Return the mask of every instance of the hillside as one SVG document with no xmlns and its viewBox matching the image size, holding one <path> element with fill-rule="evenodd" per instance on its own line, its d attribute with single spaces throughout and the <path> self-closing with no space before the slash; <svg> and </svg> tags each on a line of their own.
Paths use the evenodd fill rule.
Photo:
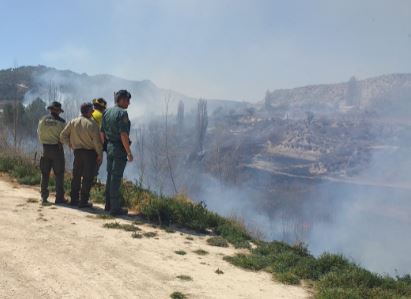
<svg viewBox="0 0 411 299">
<path fill-rule="evenodd" d="M 162 115 L 165 109 L 165 100 L 170 98 L 169 110 L 172 114 L 176 112 L 178 103 L 181 99 L 185 105 L 188 112 L 195 109 L 198 99 L 193 98 L 171 90 L 162 89 L 149 80 L 137 81 L 128 80 L 110 75 L 100 75 L 90 76 L 86 74 L 80 74 L 67 70 L 59 70 L 44 66 L 24 66 L 14 69 L 0 70 L 0 105 L 13 101 L 16 99 L 28 103 L 39 97 L 47 102 L 58 100 L 69 106 L 73 103 L 88 101 L 96 97 L 105 97 L 111 104 L 114 92 L 120 89 L 128 89 L 132 94 L 132 98 L 133 104 L 130 108 L 134 116 L 143 116 L 148 114 L 155 115 Z M 219 107 L 229 109 L 246 105 L 235 101 L 208 99 L 210 112 Z"/>
<path fill-rule="evenodd" d="M 267 92 L 264 102 L 265 107 L 269 109 L 280 109 L 289 110 L 291 115 L 299 110 L 316 112 L 321 113 L 339 113 L 352 111 L 354 107 L 362 109 L 375 110 L 383 112 L 388 108 L 392 109 L 396 107 L 396 112 L 400 113 L 402 108 L 409 107 L 409 102 L 411 98 L 411 74 L 390 74 L 362 80 L 358 80 L 353 77 L 347 82 L 332 84 L 313 85 L 291 89 L 283 89 Z"/>
</svg>

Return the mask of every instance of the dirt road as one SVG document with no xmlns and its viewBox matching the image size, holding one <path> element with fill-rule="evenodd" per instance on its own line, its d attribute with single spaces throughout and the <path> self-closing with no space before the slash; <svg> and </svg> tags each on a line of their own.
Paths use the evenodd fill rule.
<svg viewBox="0 0 411 299">
<path fill-rule="evenodd" d="M 103 224 L 114 220 L 97 218 L 95 214 L 98 210 L 86 212 L 61 206 L 41 206 L 37 201 L 39 194 L 36 188 L 23 187 L 6 181 L 4 177 L 0 177 L 0 298 L 148 298 L 152 299 L 169 298 L 171 293 L 178 291 L 192 298 L 306 298 L 310 295 L 301 287 L 288 286 L 272 281 L 270 274 L 249 272 L 235 267 L 226 262 L 221 258 L 236 251 L 232 248 L 221 248 L 209 246 L 205 241 L 206 237 L 177 232 L 171 233 L 154 228 L 148 224 L 138 225 L 142 232 L 157 232 L 157 237 L 132 238 L 129 231 L 103 228 Z M 198 249 L 206 250 L 209 254 L 202 256 L 192 252 Z M 187 282 L 176 277 L 180 275 L 188 275 L 193 279 Z M 185 255 L 175 254 L 179 250 L 186 251 Z M 119 223 L 131 223 L 130 221 L 119 219 Z M 219 268 L 223 274 L 214 273 Z"/>
</svg>

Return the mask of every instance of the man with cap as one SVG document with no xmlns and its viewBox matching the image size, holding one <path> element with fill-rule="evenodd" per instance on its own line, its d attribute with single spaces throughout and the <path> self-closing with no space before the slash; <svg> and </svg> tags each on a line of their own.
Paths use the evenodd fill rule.
<svg viewBox="0 0 411 299">
<path fill-rule="evenodd" d="M 67 202 L 64 198 L 64 183 L 65 161 L 63 147 L 59 140 L 61 131 L 64 129 L 65 124 L 65 120 L 60 117 L 60 114 L 65 111 L 61 108 L 61 103 L 54 101 L 46 108 L 49 110 L 50 114 L 40 119 L 37 131 L 39 140 L 43 147 L 43 153 L 40 160 L 41 180 L 41 192 L 42 202 L 46 203 L 49 196 L 48 186 L 51 169 L 53 169 L 55 177 L 56 196 L 55 203 L 60 204 Z"/>
<path fill-rule="evenodd" d="M 107 175 L 105 197 L 106 203 L 105 210 L 110 212 L 111 215 L 123 215 L 128 213 L 127 209 L 121 208 L 120 197 L 120 187 L 127 161 L 133 161 L 133 156 L 130 149 L 130 141 L 129 137 L 131 124 L 126 110 L 129 106 L 131 95 L 127 90 L 120 90 L 114 94 L 116 106 L 110 108 L 104 113 L 101 131 L 102 141 L 107 140 Z"/>
<path fill-rule="evenodd" d="M 81 116 L 74 119 L 69 122 L 61 133 L 60 138 L 61 142 L 68 145 L 74 151 L 73 174 L 71 185 L 71 200 L 70 205 L 77 205 L 81 208 L 92 207 L 92 205 L 89 201 L 90 195 L 90 190 L 92 186 L 93 180 L 97 167 L 97 165 L 101 163 L 103 147 L 100 137 L 100 131 L 96 122 L 92 119 L 93 105 L 90 103 L 85 103 L 81 105 Z"/>
</svg>

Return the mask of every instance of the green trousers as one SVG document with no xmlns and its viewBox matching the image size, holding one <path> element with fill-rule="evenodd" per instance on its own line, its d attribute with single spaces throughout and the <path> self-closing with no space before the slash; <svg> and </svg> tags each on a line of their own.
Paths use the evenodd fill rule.
<svg viewBox="0 0 411 299">
<path fill-rule="evenodd" d="M 122 145 L 115 143 L 108 143 L 107 150 L 107 178 L 106 182 L 105 199 L 106 203 L 105 210 L 113 212 L 117 212 L 121 209 L 120 194 L 120 189 L 124 171 L 127 163 L 127 155 Z"/>
<path fill-rule="evenodd" d="M 40 160 L 41 180 L 41 196 L 43 201 L 47 200 L 49 193 L 48 187 L 51 168 L 53 170 L 55 177 L 56 197 L 56 201 L 60 202 L 64 200 L 64 183 L 65 161 L 63 147 L 60 145 L 43 145 L 43 154 Z"/>
</svg>

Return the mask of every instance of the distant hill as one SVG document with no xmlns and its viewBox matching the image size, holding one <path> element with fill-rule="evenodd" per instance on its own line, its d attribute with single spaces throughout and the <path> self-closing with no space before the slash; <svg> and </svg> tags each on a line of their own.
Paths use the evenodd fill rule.
<svg viewBox="0 0 411 299">
<path fill-rule="evenodd" d="M 411 110 L 411 74 L 390 74 L 362 80 L 358 80 L 353 77 L 347 82 L 332 84 L 313 85 L 291 89 L 285 89 L 275 90 L 266 94 L 264 101 L 259 104 L 268 110 L 288 112 L 291 114 L 308 111 L 320 113 L 332 113 L 347 112 L 358 109 L 387 113 L 395 113 L 408 114 Z"/>
<path fill-rule="evenodd" d="M 149 80 L 139 81 L 133 81 L 124 79 L 110 75 L 100 75 L 90 76 L 86 74 L 80 74 L 67 70 L 60 70 L 44 66 L 24 66 L 14 69 L 0 70 L 0 105 L 15 100 L 29 102 L 38 96 L 47 102 L 54 100 L 62 101 L 66 105 L 73 101 L 78 102 L 89 101 L 96 97 L 104 97 L 110 104 L 113 100 L 113 92 L 122 89 L 128 89 L 132 94 L 132 104 L 130 108 L 136 115 L 140 116 L 148 113 L 161 115 L 164 111 L 166 98 L 170 98 L 169 113 L 175 113 L 179 100 L 183 101 L 187 112 L 195 109 L 198 99 L 170 90 L 162 89 Z M 208 102 L 209 113 L 218 108 L 230 110 L 245 106 L 247 104 L 236 101 L 220 100 L 209 99 Z"/>
</svg>

